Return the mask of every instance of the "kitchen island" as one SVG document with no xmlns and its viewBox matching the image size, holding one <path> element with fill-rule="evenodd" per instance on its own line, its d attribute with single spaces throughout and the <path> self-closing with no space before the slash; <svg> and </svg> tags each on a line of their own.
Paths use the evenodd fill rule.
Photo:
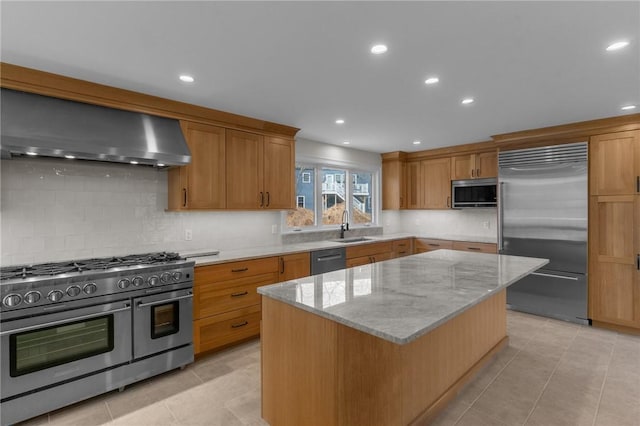
<svg viewBox="0 0 640 426">
<path fill-rule="evenodd" d="M 505 287 L 548 263 L 543 259 L 440 250 L 258 288 L 263 297 L 261 341 L 262 355 L 262 416 L 271 426 L 294 425 L 394 425 L 421 424 L 434 417 L 483 364 L 507 343 Z"/>
</svg>

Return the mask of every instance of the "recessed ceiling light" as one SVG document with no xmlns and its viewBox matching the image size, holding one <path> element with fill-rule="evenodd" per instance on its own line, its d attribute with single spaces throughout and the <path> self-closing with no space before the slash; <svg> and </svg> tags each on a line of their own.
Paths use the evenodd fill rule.
<svg viewBox="0 0 640 426">
<path fill-rule="evenodd" d="M 195 78 L 189 75 L 180 75 L 179 78 L 182 81 L 188 83 L 193 83 Z"/>
<path fill-rule="evenodd" d="M 466 98 L 462 100 L 461 103 L 467 105 L 465 104 L 470 104 L 474 102 L 474 99 L 472 98 Z"/>
<path fill-rule="evenodd" d="M 38 153 L 29 151 L 25 153 L 27 154 L 25 155 L 33 156 L 37 156 L 37 154 Z"/>
<path fill-rule="evenodd" d="M 64 157 L 68 159 L 74 159 L 77 158 L 73 155 L 65 155 Z"/>
<path fill-rule="evenodd" d="M 166 165 L 162 163 L 158 163 L 157 166 L 159 167 L 163 167 Z"/>
<path fill-rule="evenodd" d="M 344 124 L 345 122 L 345 120 L 343 119 L 336 119 L 335 122 L 337 124 Z"/>
<path fill-rule="evenodd" d="M 636 108 L 636 105 L 629 105 L 622 107 L 621 110 L 631 110 Z"/>
<path fill-rule="evenodd" d="M 623 41 L 621 41 L 615 42 L 609 45 L 606 49 L 608 51 L 613 51 L 621 49 L 629 45 L 629 42 L 625 40 Z"/>
<path fill-rule="evenodd" d="M 386 45 L 382 44 L 378 44 L 371 47 L 371 53 L 376 54 L 381 54 L 387 52 L 388 49 Z"/>
<path fill-rule="evenodd" d="M 343 142 L 344 145 L 349 145 L 350 143 L 350 141 L 346 140 L 344 141 Z"/>
<path fill-rule="evenodd" d="M 419 140 L 415 140 L 411 143 L 413 143 L 413 145 L 417 145 L 421 144 L 421 141 Z"/>
<path fill-rule="evenodd" d="M 132 160 L 131 162 L 130 160 L 130 164 L 136 165 L 140 163 L 137 161 Z"/>
<path fill-rule="evenodd" d="M 425 80 L 425 84 L 429 85 L 434 84 L 440 81 L 438 77 L 430 77 Z"/>
</svg>

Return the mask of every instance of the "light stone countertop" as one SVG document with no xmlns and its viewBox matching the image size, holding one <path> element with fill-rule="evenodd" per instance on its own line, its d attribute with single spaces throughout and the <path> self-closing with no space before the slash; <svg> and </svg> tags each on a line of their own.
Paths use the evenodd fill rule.
<svg viewBox="0 0 640 426">
<path fill-rule="evenodd" d="M 480 237 L 464 238 L 459 236 L 451 237 L 436 237 L 407 233 L 396 233 L 394 234 L 389 234 L 370 236 L 366 236 L 367 240 L 350 243 L 341 243 L 329 240 L 302 243 L 282 244 L 270 246 L 244 248 L 240 249 L 224 250 L 220 250 L 219 254 L 210 256 L 202 256 L 200 254 L 215 251 L 211 249 L 205 249 L 180 252 L 180 255 L 189 259 L 195 261 L 196 266 L 204 266 L 233 261 L 237 261 L 255 259 L 263 257 L 276 256 L 317 250 L 363 244 L 394 240 L 413 237 L 420 238 L 439 239 L 461 241 L 492 243 L 497 241 Z"/>
<path fill-rule="evenodd" d="M 406 344 L 421 336 L 548 263 L 547 259 L 445 250 L 439 250 L 332 272 L 258 288 L 258 293 L 397 344 Z"/>
</svg>

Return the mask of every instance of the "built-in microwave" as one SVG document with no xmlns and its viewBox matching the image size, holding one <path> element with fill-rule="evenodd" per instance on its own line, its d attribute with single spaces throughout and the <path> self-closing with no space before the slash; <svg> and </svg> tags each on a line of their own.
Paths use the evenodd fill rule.
<svg viewBox="0 0 640 426">
<path fill-rule="evenodd" d="M 452 208 L 462 208 L 497 207 L 497 178 L 487 178 L 485 179 L 460 180 L 452 181 Z"/>
</svg>

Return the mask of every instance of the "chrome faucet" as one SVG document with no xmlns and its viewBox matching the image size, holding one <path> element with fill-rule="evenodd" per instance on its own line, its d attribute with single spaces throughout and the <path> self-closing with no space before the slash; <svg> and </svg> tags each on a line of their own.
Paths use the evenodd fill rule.
<svg viewBox="0 0 640 426">
<path fill-rule="evenodd" d="M 342 222 L 340 226 L 340 239 L 344 239 L 344 233 L 345 231 L 349 231 L 349 211 L 346 209 L 344 209 L 342 215 Z"/>
</svg>

